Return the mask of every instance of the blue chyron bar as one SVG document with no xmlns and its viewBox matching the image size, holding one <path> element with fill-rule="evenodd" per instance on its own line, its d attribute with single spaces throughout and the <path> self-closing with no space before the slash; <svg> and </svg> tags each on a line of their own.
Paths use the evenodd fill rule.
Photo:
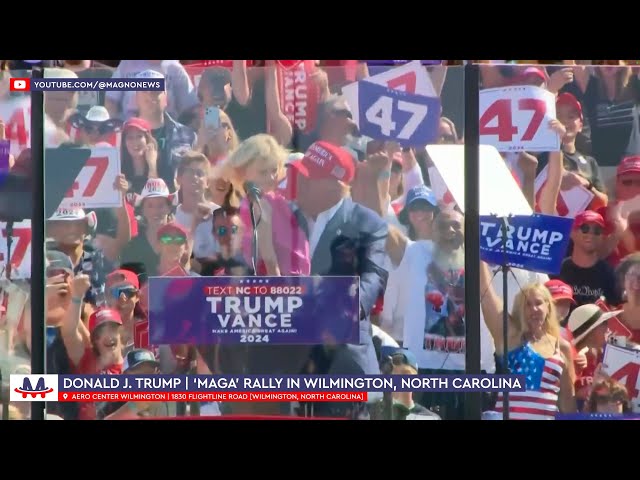
<svg viewBox="0 0 640 480">
<path fill-rule="evenodd" d="M 605 413 L 578 413 L 574 414 L 557 414 L 556 417 L 557 420 L 640 420 L 640 413 L 617 414 Z"/>
</svg>

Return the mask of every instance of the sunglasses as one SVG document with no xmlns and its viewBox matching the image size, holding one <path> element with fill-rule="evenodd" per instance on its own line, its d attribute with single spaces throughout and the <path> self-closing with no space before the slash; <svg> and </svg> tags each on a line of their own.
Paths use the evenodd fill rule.
<svg viewBox="0 0 640 480">
<path fill-rule="evenodd" d="M 419 200 L 415 200 L 409 205 L 408 206 L 408 211 L 432 211 L 436 208 L 434 206 L 430 204 L 427 200 L 421 199 L 417 199 Z"/>
<path fill-rule="evenodd" d="M 453 135 L 441 135 L 439 139 L 439 143 L 442 144 L 457 144 L 458 142 L 457 138 Z"/>
<path fill-rule="evenodd" d="M 138 290 L 132 286 L 121 286 L 119 287 L 115 287 L 110 290 L 113 298 L 119 299 L 123 295 L 128 299 L 132 298 L 138 294 Z"/>
<path fill-rule="evenodd" d="M 640 179 L 624 179 L 622 180 L 621 181 L 622 185 L 626 187 L 636 186 L 640 186 Z"/>
<path fill-rule="evenodd" d="M 405 365 L 409 365 L 409 362 L 405 354 L 401 353 L 395 353 L 388 357 L 389 358 L 393 365 L 398 366 Z"/>
<path fill-rule="evenodd" d="M 96 125 L 89 124 L 82 127 L 84 131 L 90 134 L 93 133 L 103 135 L 108 133 L 112 131 L 112 127 L 110 125 L 106 124 Z"/>
<path fill-rule="evenodd" d="M 229 229 L 225 226 L 220 226 L 217 228 L 217 232 L 218 236 L 226 236 L 228 232 Z M 238 232 L 238 226 L 236 225 L 231 225 L 231 234 L 234 235 Z"/>
<path fill-rule="evenodd" d="M 592 233 L 593 233 L 593 235 L 597 236 L 601 235 L 603 231 L 602 227 L 596 225 L 594 226 L 590 226 L 586 224 L 584 224 L 579 227 L 581 233 L 585 234 Z"/>
<path fill-rule="evenodd" d="M 353 119 L 353 116 L 351 111 L 347 109 L 336 109 L 331 112 L 334 115 L 344 117 L 346 118 Z"/>
<path fill-rule="evenodd" d="M 69 269 L 53 267 L 50 267 L 46 269 L 46 274 L 47 278 L 52 278 L 60 275 L 64 275 L 66 277 L 72 275 L 72 271 Z"/>
<path fill-rule="evenodd" d="M 160 237 L 160 242 L 165 245 L 171 245 L 169 244 L 178 245 L 182 245 L 186 243 L 186 239 L 184 236 L 180 235 L 172 236 L 174 235 L 164 235 Z"/>
</svg>

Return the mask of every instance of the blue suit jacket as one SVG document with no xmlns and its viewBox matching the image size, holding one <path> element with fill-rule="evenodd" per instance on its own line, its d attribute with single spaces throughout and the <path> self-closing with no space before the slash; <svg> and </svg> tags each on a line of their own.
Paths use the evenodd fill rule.
<svg viewBox="0 0 640 480">
<path fill-rule="evenodd" d="M 311 275 L 334 275 L 335 260 L 331 251 L 331 246 L 337 238 L 341 238 L 355 246 L 359 252 L 354 271 L 349 274 L 360 276 L 360 343 L 356 345 L 343 345 L 336 348 L 328 362 L 326 373 L 333 374 L 379 374 L 379 367 L 372 340 L 372 331 L 369 314 L 380 294 L 384 292 L 389 273 L 383 268 L 386 255 L 386 240 L 388 233 L 387 223 L 373 211 L 353 201 L 349 198 L 345 198 L 341 206 L 326 226 L 319 240 L 311 260 Z M 297 219 L 304 231 L 308 231 L 305 218 L 294 208 Z"/>
<path fill-rule="evenodd" d="M 385 248 L 388 231 L 387 224 L 374 212 L 346 198 L 334 216 L 325 227 L 311 260 L 311 275 L 339 275 L 360 276 L 360 297 L 361 311 L 359 344 L 331 347 L 304 345 L 266 345 L 252 344 L 249 349 L 247 345 L 219 346 L 218 358 L 222 371 L 227 374 L 303 374 L 311 359 L 315 367 L 312 373 L 345 374 L 376 374 L 380 373 L 372 337 L 372 331 L 369 314 L 379 295 L 386 287 L 388 272 L 382 267 L 386 254 Z M 354 246 L 359 252 L 355 266 L 336 272 L 336 261 L 331 250 L 337 239 Z M 307 222 L 296 206 L 291 206 L 303 231 L 308 233 Z M 201 348 L 201 353 L 212 369 L 213 363 L 212 348 Z"/>
</svg>

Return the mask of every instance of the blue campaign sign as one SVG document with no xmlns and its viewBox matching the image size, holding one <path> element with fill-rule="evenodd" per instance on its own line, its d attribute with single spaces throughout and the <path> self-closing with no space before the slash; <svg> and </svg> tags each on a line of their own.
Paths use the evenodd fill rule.
<svg viewBox="0 0 640 480">
<path fill-rule="evenodd" d="M 150 277 L 149 282 L 149 342 L 153 345 L 192 344 L 198 345 L 213 344 L 245 344 L 306 345 L 359 343 L 359 277 L 252 277 Z"/>
<path fill-rule="evenodd" d="M 10 145 L 10 140 L 0 140 L 0 186 L 4 183 L 9 173 L 10 167 L 9 163 Z"/>
<path fill-rule="evenodd" d="M 491 264 L 506 265 L 531 271 L 549 274 L 558 274 L 566 254 L 573 222 L 571 218 L 559 217 L 535 214 L 530 216 L 514 216 L 507 219 L 508 228 L 506 242 L 503 242 L 502 227 L 502 219 L 494 216 L 480 216 L 480 247 L 481 259 Z M 506 246 L 506 252 L 502 249 Z"/>
<path fill-rule="evenodd" d="M 359 128 L 362 135 L 378 140 L 386 140 L 395 141 L 404 146 L 411 146 L 424 145 L 433 142 L 437 137 L 441 107 L 440 99 L 436 97 L 427 97 L 389 88 L 366 81 L 359 81 L 358 86 L 358 98 Z"/>
</svg>

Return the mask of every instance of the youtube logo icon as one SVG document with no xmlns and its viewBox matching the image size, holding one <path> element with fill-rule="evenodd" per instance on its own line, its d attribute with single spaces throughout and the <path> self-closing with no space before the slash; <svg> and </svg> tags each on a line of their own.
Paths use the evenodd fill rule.
<svg viewBox="0 0 640 480">
<path fill-rule="evenodd" d="M 10 91 L 21 91 L 23 92 L 30 91 L 30 78 L 10 78 Z"/>
</svg>

